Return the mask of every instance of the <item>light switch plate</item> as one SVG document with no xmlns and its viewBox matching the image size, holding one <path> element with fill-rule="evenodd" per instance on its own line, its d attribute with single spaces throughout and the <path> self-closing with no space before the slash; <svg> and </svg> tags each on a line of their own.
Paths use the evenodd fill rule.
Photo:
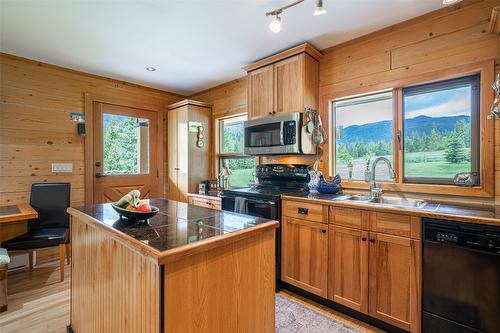
<svg viewBox="0 0 500 333">
<path fill-rule="evenodd" d="M 52 163 L 52 172 L 55 173 L 71 173 L 72 171 L 72 163 Z"/>
</svg>

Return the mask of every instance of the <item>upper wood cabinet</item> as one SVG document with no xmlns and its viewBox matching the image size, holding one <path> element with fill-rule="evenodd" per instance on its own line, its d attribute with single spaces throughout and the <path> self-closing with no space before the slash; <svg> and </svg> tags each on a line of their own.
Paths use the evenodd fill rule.
<svg viewBox="0 0 500 333">
<path fill-rule="evenodd" d="M 255 118 L 268 115 L 274 111 L 274 96 L 273 92 L 274 80 L 274 66 L 266 66 L 266 67 L 258 69 L 249 73 L 248 76 L 248 98 L 249 118 Z"/>
<path fill-rule="evenodd" d="M 292 284 L 312 293 L 323 297 L 327 297 L 327 288 L 328 244 L 327 224 L 325 224 L 298 219 L 284 216 L 282 219 L 282 242 L 281 265 L 281 279 L 286 282 Z"/>
<path fill-rule="evenodd" d="M 167 115 L 167 148 L 168 192 L 167 198 L 174 201 L 188 202 L 187 194 L 190 192 L 197 192 L 198 183 L 210 178 L 211 174 L 210 151 L 210 131 L 211 105 L 206 103 L 189 100 L 184 100 L 170 106 Z M 190 122 L 194 129 L 200 124 L 203 128 L 203 147 L 198 147 L 197 143 L 198 135 L 198 130 L 190 131 Z"/>
<path fill-rule="evenodd" d="M 319 83 L 319 61 L 321 53 L 306 43 L 259 61 L 244 68 L 248 73 L 248 119 L 261 117 L 282 112 L 303 112 L 305 107 L 311 107 L 317 109 L 318 105 Z"/>
</svg>

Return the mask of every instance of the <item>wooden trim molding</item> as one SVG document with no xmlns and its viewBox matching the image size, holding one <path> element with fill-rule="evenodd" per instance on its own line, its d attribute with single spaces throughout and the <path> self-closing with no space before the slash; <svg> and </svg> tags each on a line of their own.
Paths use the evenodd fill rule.
<svg viewBox="0 0 500 333">
<path fill-rule="evenodd" d="M 494 59 L 463 65 L 457 67 L 421 74 L 407 78 L 384 82 L 366 87 L 361 87 L 343 91 L 332 91 L 330 86 L 325 86 L 320 89 L 320 112 L 323 119 L 332 119 L 331 115 L 333 111 L 331 106 L 333 101 L 341 98 L 378 92 L 391 89 L 395 91 L 397 112 L 398 116 L 394 119 L 397 123 L 398 128 L 401 127 L 401 107 L 402 103 L 400 93 L 401 88 L 413 85 L 440 81 L 479 73 L 481 77 L 480 106 L 480 169 L 481 174 L 480 185 L 475 187 L 462 187 L 447 185 L 408 184 L 402 182 L 402 175 L 398 176 L 395 183 L 381 183 L 381 188 L 390 191 L 402 191 L 406 192 L 440 194 L 459 196 L 492 197 L 494 193 L 494 121 L 487 119 L 493 100 L 493 92 L 490 86 L 494 79 L 495 69 Z M 325 126 L 332 140 L 329 149 L 325 150 L 321 165 L 323 172 L 332 176 L 334 167 L 335 139 L 334 130 L 331 121 Z M 361 181 L 345 181 L 341 184 L 347 189 L 368 189 L 370 185 Z M 401 175 L 403 155 L 400 151 L 395 157 L 395 166 L 397 173 Z"/>
<path fill-rule="evenodd" d="M 201 107 L 212 108 L 213 106 L 213 104 L 203 102 L 189 99 L 184 99 L 184 100 L 177 102 L 168 106 L 168 110 L 176 109 L 177 108 L 187 105 L 192 105 Z"/>
<path fill-rule="evenodd" d="M 492 33 L 496 34 L 500 34 L 500 20 L 497 18 L 499 18 L 500 10 L 500 6 L 497 6 L 493 8 L 492 11 L 489 24 L 489 32 Z"/>
<path fill-rule="evenodd" d="M 94 102 L 98 102 L 140 109 L 157 113 L 157 147 L 163 146 L 163 137 L 164 133 L 163 126 L 163 108 L 153 109 L 147 109 L 139 102 L 130 101 L 119 97 L 106 95 L 97 95 L 86 92 L 84 95 L 84 106 L 86 133 L 84 144 L 84 179 L 85 205 L 93 204 L 94 198 L 94 164 L 93 166 L 94 153 L 93 140 L 94 142 L 93 132 L 94 114 L 93 107 Z M 163 153 L 163 149 L 157 149 L 157 156 L 158 184 L 158 193 L 163 193 L 164 181 L 164 161 L 165 157 Z"/>
<path fill-rule="evenodd" d="M 248 72 L 274 63 L 301 53 L 306 53 L 318 61 L 322 58 L 322 53 L 315 48 L 309 43 L 304 43 L 294 47 L 262 59 L 244 67 L 242 69 Z"/>
</svg>

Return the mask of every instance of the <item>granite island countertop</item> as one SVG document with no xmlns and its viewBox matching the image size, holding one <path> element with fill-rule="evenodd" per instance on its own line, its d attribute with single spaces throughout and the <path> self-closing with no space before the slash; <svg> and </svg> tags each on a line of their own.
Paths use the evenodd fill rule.
<svg viewBox="0 0 500 333">
<path fill-rule="evenodd" d="M 177 259 L 183 256 L 195 253 L 218 246 L 218 242 L 231 242 L 246 237 L 251 233 L 279 227 L 277 221 L 246 215 L 200 207 L 180 202 L 161 199 L 150 199 L 148 203 L 159 208 L 159 212 L 146 222 L 133 222 L 119 216 L 110 204 L 99 204 L 67 209 L 70 215 L 90 218 L 96 226 L 104 229 L 125 241 L 158 258 L 159 263 L 163 264 Z"/>
<path fill-rule="evenodd" d="M 500 205 L 481 205 L 460 203 L 460 204 L 435 201 L 430 199 L 425 206 L 421 208 L 398 206 L 358 201 L 342 200 L 343 194 L 332 194 L 306 193 L 302 195 L 283 195 L 281 199 L 304 200 L 334 206 L 364 209 L 370 210 L 409 214 L 416 216 L 440 219 L 446 219 L 455 221 L 484 224 L 496 226 L 500 226 Z M 395 195 L 385 195 L 388 197 L 399 197 Z"/>
</svg>

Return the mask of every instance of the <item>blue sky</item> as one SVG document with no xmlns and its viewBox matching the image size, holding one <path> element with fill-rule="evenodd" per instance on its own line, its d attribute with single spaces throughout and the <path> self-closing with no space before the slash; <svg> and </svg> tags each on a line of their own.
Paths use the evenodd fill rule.
<svg viewBox="0 0 500 333">
<path fill-rule="evenodd" d="M 433 117 L 453 116 L 462 115 L 470 115 L 470 86 L 446 90 L 410 96 L 405 97 L 405 118 L 410 119 L 422 115 Z M 392 113 L 393 103 L 391 98 L 375 102 L 341 107 L 337 107 L 336 120 L 336 126 L 342 126 L 347 127 L 353 125 L 361 125 L 386 120 L 392 120 Z"/>
</svg>

